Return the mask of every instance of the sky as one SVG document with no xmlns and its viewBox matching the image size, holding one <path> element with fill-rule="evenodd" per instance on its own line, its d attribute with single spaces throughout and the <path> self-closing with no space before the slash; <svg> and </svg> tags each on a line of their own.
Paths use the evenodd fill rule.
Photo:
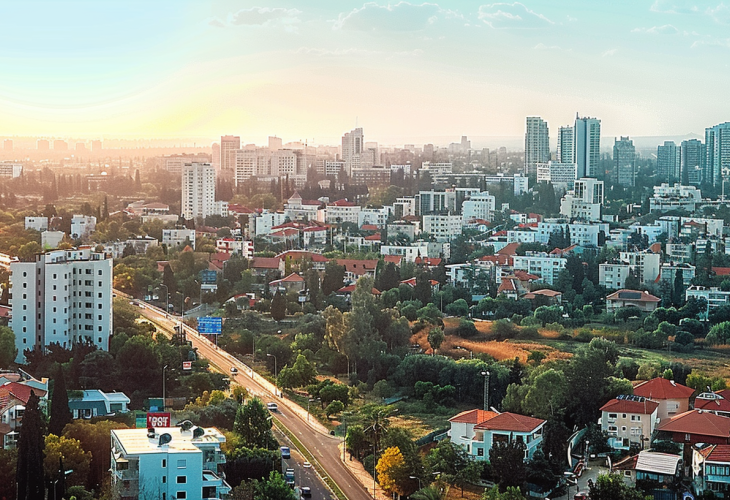
<svg viewBox="0 0 730 500">
<path fill-rule="evenodd" d="M 577 113 L 602 119 L 602 135 L 673 136 L 703 132 L 705 127 L 730 120 L 730 0 L 526 0 L 519 2 L 442 1 L 438 3 L 334 0 L 302 0 L 46 1 L 0 2 L 0 118 L 0 136 L 210 138 L 226 134 L 241 135 L 243 143 L 261 143 L 269 135 L 321 144 L 336 144 L 343 132 L 362 125 L 367 140 L 396 144 L 442 137 L 457 141 L 460 136 L 517 136 L 524 134 L 525 116 L 543 116 L 555 137 L 558 126 L 570 124 Z"/>
</svg>

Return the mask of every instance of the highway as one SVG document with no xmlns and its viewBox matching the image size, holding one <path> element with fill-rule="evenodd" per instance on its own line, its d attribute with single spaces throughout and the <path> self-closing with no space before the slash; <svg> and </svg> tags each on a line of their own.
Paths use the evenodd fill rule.
<svg viewBox="0 0 730 500">
<path fill-rule="evenodd" d="M 250 367 L 223 350 L 219 349 L 205 338 L 200 336 L 196 330 L 185 325 L 186 338 L 197 349 L 199 354 L 221 370 L 229 375 L 232 381 L 246 388 L 251 394 L 259 397 L 264 403 L 276 402 L 280 408 L 275 417 L 306 447 L 349 500 L 365 500 L 373 498 L 371 488 L 366 489 L 354 476 L 350 470 L 342 463 L 340 446 L 341 439 L 316 430 L 299 414 L 293 408 L 296 404 L 281 397 L 275 396 L 273 386 L 254 372 Z M 139 305 L 141 314 L 158 325 L 168 334 L 172 334 L 175 326 L 180 324 L 178 317 L 169 315 L 148 303 L 130 298 L 135 304 Z M 337 499 L 332 493 L 328 492 L 328 496 L 311 498 Z M 235 375 L 230 372 L 230 367 L 236 367 L 239 371 Z M 128 297 L 125 293 L 115 292 L 119 295 Z"/>
</svg>

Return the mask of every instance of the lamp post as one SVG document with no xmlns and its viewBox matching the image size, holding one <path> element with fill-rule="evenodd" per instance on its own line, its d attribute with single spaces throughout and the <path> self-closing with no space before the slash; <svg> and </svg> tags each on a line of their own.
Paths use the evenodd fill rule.
<svg viewBox="0 0 730 500">
<path fill-rule="evenodd" d="M 462 346 L 456 346 L 455 348 L 460 350 L 464 350 L 469 352 L 470 354 L 470 359 L 473 359 L 473 351 Z"/>
<path fill-rule="evenodd" d="M 310 420 L 310 403 L 316 401 L 321 401 L 321 399 L 319 398 L 308 398 L 307 401 L 307 422 L 311 421 Z"/>
<path fill-rule="evenodd" d="M 418 482 L 419 487 L 418 485 L 419 490 L 422 489 L 421 483 L 421 479 L 419 477 L 415 476 L 409 476 L 410 479 L 416 479 Z"/>
<path fill-rule="evenodd" d="M 484 411 L 488 411 L 489 407 L 489 384 L 490 372 L 485 370 L 480 373 L 484 377 Z"/>
<path fill-rule="evenodd" d="M 166 393 L 165 395 L 166 389 L 166 379 L 165 374 L 167 367 L 168 369 L 168 364 L 163 367 L 163 381 L 162 379 L 163 385 L 163 411 L 165 410 L 166 406 L 166 397 L 165 399 Z"/>
<path fill-rule="evenodd" d="M 251 332 L 252 336 L 252 360 L 255 364 L 255 333 L 253 332 Z"/>
<path fill-rule="evenodd" d="M 166 314 L 169 313 L 169 289 L 167 285 L 161 284 L 158 287 L 158 292 L 160 287 L 165 287 L 166 291 L 165 298 L 166 303 L 165 312 Z M 159 295 L 158 298 L 159 300 Z"/>
<path fill-rule="evenodd" d="M 267 352 L 267 357 L 272 357 L 274 358 L 275 366 L 275 371 L 274 375 L 276 379 L 278 373 L 277 368 L 277 359 L 275 355 L 268 353 Z"/>
</svg>

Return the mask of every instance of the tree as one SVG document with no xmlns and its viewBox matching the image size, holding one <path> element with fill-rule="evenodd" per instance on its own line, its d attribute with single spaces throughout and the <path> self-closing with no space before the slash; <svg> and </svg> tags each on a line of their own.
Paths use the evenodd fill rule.
<svg viewBox="0 0 730 500">
<path fill-rule="evenodd" d="M 445 337 L 442 328 L 434 328 L 429 331 L 427 338 L 429 343 L 431 347 L 434 355 L 435 355 L 436 350 L 440 347 L 443 342 Z"/>
<path fill-rule="evenodd" d="M 291 367 L 285 366 L 280 372 L 276 383 L 283 388 L 290 388 L 306 386 L 314 382 L 317 374 L 316 368 L 311 364 L 303 354 L 299 354 L 293 366 Z"/>
<path fill-rule="evenodd" d="M 4 498 L 8 499 L 15 498 L 16 492 L 16 487 L 15 476 L 17 468 L 17 450 L 13 449 L 10 450 L 0 449 L 0 477 L 4 478 L 4 480 L 0 482 L 0 498 Z"/>
<path fill-rule="evenodd" d="M 233 451 L 228 453 L 226 462 L 223 468 L 226 475 L 226 480 L 234 487 L 238 485 L 243 481 L 252 480 L 264 480 L 269 476 L 272 471 L 279 470 L 281 461 L 279 450 L 267 450 L 259 448 L 249 448 L 238 446 Z"/>
<path fill-rule="evenodd" d="M 533 316 L 541 322 L 543 327 L 549 323 L 554 323 L 559 322 L 562 318 L 562 309 L 558 306 L 540 306 L 535 310 Z"/>
<path fill-rule="evenodd" d="M 646 496 L 637 489 L 627 485 L 620 474 L 600 474 L 594 484 L 589 484 L 589 495 L 591 500 L 643 500 L 653 498 L 650 496 Z"/>
<path fill-rule="evenodd" d="M 446 305 L 446 314 L 453 316 L 458 316 L 460 317 L 467 316 L 469 312 L 469 307 L 465 299 L 458 299 L 450 304 Z"/>
<path fill-rule="evenodd" d="M 608 379 L 614 375 L 616 362 L 618 361 L 618 351 L 615 343 L 601 338 L 593 338 L 589 344 L 581 347 L 577 350 L 571 362 L 566 369 L 566 376 L 568 380 L 567 412 L 576 424 L 583 426 L 593 421 L 600 407 L 611 398 L 607 395 L 609 386 Z"/>
<path fill-rule="evenodd" d="M 501 487 L 515 486 L 516 487 L 522 486 L 526 478 L 526 469 L 524 461 L 525 451 L 525 444 L 519 441 L 515 440 L 508 442 L 495 442 L 489 452 L 489 460 L 496 476 Z"/>
<path fill-rule="evenodd" d="M 32 390 L 23 417 L 23 424 L 20 429 L 20 435 L 18 445 L 18 455 L 16 476 L 18 500 L 40 500 L 44 498 L 44 491 L 42 478 L 44 473 L 43 468 L 43 455 L 44 445 L 41 416 L 39 406 L 39 399 Z"/>
<path fill-rule="evenodd" d="M 15 344 L 15 334 L 11 328 L 4 326 L 0 326 L 0 368 L 4 369 L 9 368 L 11 363 L 14 361 L 17 356 L 18 351 Z"/>
<path fill-rule="evenodd" d="M 280 291 L 277 291 L 272 300 L 271 305 L 271 316 L 275 321 L 279 321 L 285 318 L 286 314 L 286 299 Z"/>
<path fill-rule="evenodd" d="M 376 279 L 375 287 L 380 291 L 384 292 L 398 287 L 400 283 L 400 273 L 394 263 L 388 262 L 380 273 Z"/>
<path fill-rule="evenodd" d="M 88 479 L 86 486 L 93 489 L 98 490 L 105 478 L 110 467 L 111 445 L 109 437 L 112 429 L 123 429 L 128 428 L 125 424 L 108 420 L 104 420 L 93 423 L 82 420 L 77 420 L 65 426 L 64 433 L 65 438 L 78 440 L 84 450 L 91 453 L 91 459 Z"/>
<path fill-rule="evenodd" d="M 675 306 L 680 307 L 684 302 L 684 289 L 683 274 L 682 269 L 678 268 L 675 273 L 675 276 L 673 285 L 672 302 Z"/>
<path fill-rule="evenodd" d="M 59 436 L 61 435 L 65 426 L 72 421 L 72 417 L 69 406 L 68 393 L 67 395 L 65 379 L 62 366 L 58 363 L 56 374 L 54 378 L 54 386 L 53 395 L 51 403 L 51 414 L 49 424 L 49 433 Z"/>
<path fill-rule="evenodd" d="M 310 300 L 312 305 L 318 310 L 320 309 L 321 305 L 320 279 L 318 271 L 314 269 L 310 269 L 307 274 L 307 286 Z"/>
<path fill-rule="evenodd" d="M 271 430 L 272 425 L 270 417 L 268 412 L 259 398 L 252 398 L 239 408 L 237 412 L 233 430 L 237 434 L 241 437 L 241 445 L 252 448 L 276 449 L 278 445 Z"/>
<path fill-rule="evenodd" d="M 354 425 L 349 427 L 348 426 L 345 442 L 348 450 L 360 460 L 363 451 L 367 449 L 368 443 L 363 427 L 360 425 Z"/>
<path fill-rule="evenodd" d="M 442 490 L 443 489 L 436 485 L 430 485 L 420 489 L 411 495 L 410 494 L 410 498 L 414 500 L 443 500 L 444 494 Z"/>
<path fill-rule="evenodd" d="M 407 495 L 407 489 L 405 483 L 409 482 L 409 475 L 405 465 L 405 461 L 403 455 L 398 447 L 390 447 L 385 449 L 377 463 L 376 468 L 379 483 L 384 490 L 389 493 L 396 493 L 400 495 Z"/>
<path fill-rule="evenodd" d="M 325 296 L 329 296 L 333 292 L 338 290 L 344 286 L 345 267 L 337 264 L 335 260 L 331 260 L 325 267 L 325 275 L 322 284 L 322 292 Z"/>
<path fill-rule="evenodd" d="M 46 478 L 50 481 L 61 480 L 64 472 L 60 470 L 59 463 L 63 463 L 64 470 L 72 470 L 73 472 L 64 478 L 67 486 L 82 486 L 86 484 L 88 478 L 92 456 L 91 452 L 84 450 L 78 440 L 71 438 L 49 434 L 45 439 L 45 445 L 43 466 Z"/>
<path fill-rule="evenodd" d="M 431 301 L 432 291 L 430 280 L 430 275 L 425 272 L 419 272 L 416 277 L 416 282 L 415 286 L 413 290 L 413 299 L 420 300 L 423 304 L 427 304 Z"/>
<path fill-rule="evenodd" d="M 538 418 L 546 419 L 562 412 L 568 390 L 568 383 L 564 373 L 560 371 L 551 368 L 534 376 L 531 374 L 529 388 L 523 402 L 523 408 L 525 412 Z"/>
<path fill-rule="evenodd" d="M 267 480 L 257 482 L 255 488 L 255 495 L 254 500 L 298 500 L 296 493 L 286 482 L 281 474 L 276 471 L 271 471 Z"/>
<path fill-rule="evenodd" d="M 495 486 L 489 490 L 485 491 L 483 495 L 481 500 L 525 500 L 525 498 L 522 494 L 519 488 L 515 487 L 507 487 L 504 493 L 500 493 L 499 487 Z"/>
<path fill-rule="evenodd" d="M 344 404 L 340 401 L 336 400 L 331 402 L 325 409 L 325 413 L 328 418 L 332 415 L 335 415 L 342 412 L 344 409 Z"/>
</svg>

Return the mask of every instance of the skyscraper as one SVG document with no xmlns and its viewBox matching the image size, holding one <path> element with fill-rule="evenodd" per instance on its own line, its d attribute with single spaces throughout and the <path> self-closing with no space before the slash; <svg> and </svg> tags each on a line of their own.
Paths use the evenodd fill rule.
<svg viewBox="0 0 730 500">
<path fill-rule="evenodd" d="M 268 139 L 268 147 L 271 151 L 275 151 L 283 148 L 283 143 L 282 139 L 275 136 L 269 136 Z"/>
<path fill-rule="evenodd" d="M 680 150 L 673 141 L 665 141 L 663 145 L 659 145 L 657 149 L 657 175 L 659 181 L 671 184 L 681 181 L 680 161 Z"/>
<path fill-rule="evenodd" d="M 559 127 L 557 151 L 557 162 L 562 163 L 574 163 L 574 153 L 573 149 L 574 133 L 574 128 L 570 126 Z"/>
<path fill-rule="evenodd" d="M 216 214 L 215 205 L 215 198 L 216 176 L 215 171 L 209 163 L 193 163 L 189 164 L 185 164 L 182 169 L 182 192 L 181 215 L 186 219 L 204 218 L 210 215 Z"/>
<path fill-rule="evenodd" d="M 223 172 L 232 174 L 235 170 L 236 166 L 236 150 L 240 149 L 240 136 L 235 136 L 228 135 L 224 136 L 221 136 L 220 149 L 220 171 Z"/>
<path fill-rule="evenodd" d="M 549 135 L 548 124 L 539 117 L 526 117 L 526 123 L 525 146 L 525 175 L 537 174 L 537 163 L 545 163 L 550 160 Z"/>
<path fill-rule="evenodd" d="M 699 185 L 702 181 L 702 174 L 704 170 L 705 159 L 705 145 L 699 140 L 695 139 L 692 139 L 681 142 L 680 158 L 682 181 L 682 185 Z"/>
<path fill-rule="evenodd" d="M 706 155 L 703 182 L 707 182 L 717 186 L 721 184 L 723 177 L 723 170 L 730 168 L 730 122 L 726 122 L 706 129 L 705 136 L 705 149 Z"/>
<path fill-rule="evenodd" d="M 578 165 L 577 174 L 577 178 L 590 177 L 597 178 L 599 173 L 600 147 L 600 120 L 595 118 L 586 117 L 581 119 L 577 114 L 574 128 L 573 151 L 573 161 Z"/>
<path fill-rule="evenodd" d="M 614 145 L 613 152 L 614 170 L 617 183 L 623 186 L 635 186 L 636 172 L 636 159 L 635 148 L 632 141 L 627 137 L 621 137 L 620 140 L 616 140 Z"/>
<path fill-rule="evenodd" d="M 351 175 L 352 169 L 360 168 L 360 162 L 363 151 L 364 143 L 363 128 L 357 128 L 344 134 L 342 138 L 342 159 L 345 163 L 345 170 L 348 175 Z"/>
</svg>

